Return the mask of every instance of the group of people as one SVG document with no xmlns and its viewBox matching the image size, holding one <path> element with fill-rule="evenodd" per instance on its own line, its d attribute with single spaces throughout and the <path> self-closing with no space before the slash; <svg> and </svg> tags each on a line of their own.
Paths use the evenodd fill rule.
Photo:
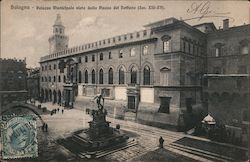
<svg viewBox="0 0 250 162">
<path fill-rule="evenodd" d="M 60 112 L 60 108 L 56 108 L 58 109 L 53 109 L 51 112 L 51 117 L 54 113 L 55 114 Z M 61 111 L 62 115 L 64 113 L 64 109 L 62 107 Z"/>
</svg>

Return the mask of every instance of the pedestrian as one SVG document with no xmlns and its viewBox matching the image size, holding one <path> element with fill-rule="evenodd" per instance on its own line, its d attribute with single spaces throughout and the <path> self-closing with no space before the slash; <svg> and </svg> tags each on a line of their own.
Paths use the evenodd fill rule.
<svg viewBox="0 0 250 162">
<path fill-rule="evenodd" d="M 48 132 L 48 125 L 49 124 L 45 123 L 45 132 Z"/>
<path fill-rule="evenodd" d="M 59 112 L 60 109 L 58 107 L 57 111 Z"/>
<path fill-rule="evenodd" d="M 64 109 L 62 109 L 62 115 L 64 113 Z"/>
<path fill-rule="evenodd" d="M 51 112 L 51 117 L 53 114 L 53 109 Z"/>
<path fill-rule="evenodd" d="M 45 123 L 43 123 L 42 128 L 43 133 L 45 129 Z"/>
<path fill-rule="evenodd" d="M 159 141 L 159 147 L 162 148 L 163 148 L 164 138 L 163 140 L 162 136 L 160 136 Z"/>
</svg>

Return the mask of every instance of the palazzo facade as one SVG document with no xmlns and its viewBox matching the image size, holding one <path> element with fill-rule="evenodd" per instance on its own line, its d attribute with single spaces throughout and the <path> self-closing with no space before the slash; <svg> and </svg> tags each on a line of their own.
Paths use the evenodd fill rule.
<svg viewBox="0 0 250 162">
<path fill-rule="evenodd" d="M 69 107 L 75 107 L 77 103 L 84 103 L 88 104 L 86 99 L 102 93 L 106 99 L 105 102 L 106 106 L 110 108 L 112 113 L 119 115 L 119 114 L 133 113 L 136 120 L 150 124 L 167 125 L 175 127 L 192 125 L 192 122 L 199 118 L 200 114 L 206 114 L 208 110 L 208 98 L 204 98 L 204 80 L 210 79 L 208 73 L 212 72 L 211 68 L 222 68 L 223 63 L 219 64 L 214 67 L 214 63 L 213 59 L 223 60 L 217 53 L 222 51 L 223 44 L 229 40 L 223 34 L 226 30 L 235 31 L 236 36 L 228 34 L 227 37 L 234 39 L 238 38 L 235 42 L 246 41 L 247 47 L 241 57 L 238 53 L 236 58 L 249 57 L 249 36 L 243 34 L 239 39 L 237 30 L 245 29 L 249 30 L 249 25 L 245 25 L 240 27 L 217 29 L 213 23 L 206 23 L 192 26 L 183 21 L 171 18 L 145 25 L 145 29 L 137 32 L 124 34 L 98 41 L 74 47 L 68 47 L 68 38 L 65 34 L 65 28 L 62 23 L 60 15 L 58 15 L 53 26 L 53 34 L 49 39 L 50 49 L 50 53 L 40 59 L 40 94 L 41 100 L 44 102 L 50 101 L 54 103 L 59 103 Z M 247 72 L 249 72 L 249 65 L 242 60 L 241 64 L 245 66 Z M 228 20 L 224 20 L 224 25 L 228 25 Z"/>
</svg>

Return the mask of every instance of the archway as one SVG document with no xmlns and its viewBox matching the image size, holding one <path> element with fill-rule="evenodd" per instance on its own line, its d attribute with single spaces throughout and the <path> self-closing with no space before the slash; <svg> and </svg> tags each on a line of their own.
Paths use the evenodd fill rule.
<svg viewBox="0 0 250 162">
<path fill-rule="evenodd" d="M 49 100 L 51 103 L 52 99 L 52 92 L 53 91 L 49 90 Z"/>
<path fill-rule="evenodd" d="M 1 109 L 0 114 L 1 115 L 13 114 L 11 113 L 13 112 L 17 109 L 22 109 L 27 110 L 31 112 L 37 116 L 43 125 L 43 123 L 45 123 L 42 118 L 38 111 L 34 110 L 35 108 L 35 106 L 23 103 L 10 103 L 12 104 L 8 104 L 4 109 Z"/>
<path fill-rule="evenodd" d="M 41 89 L 41 93 L 40 100 L 41 102 L 45 102 L 44 101 L 45 95 L 44 97 L 45 93 L 44 95 L 44 89 Z"/>
<path fill-rule="evenodd" d="M 55 90 L 53 92 L 53 103 L 57 103 L 57 94 Z"/>
<path fill-rule="evenodd" d="M 58 90 L 58 104 L 61 104 L 61 99 L 62 95 L 61 97 L 61 92 L 62 91 Z"/>
<path fill-rule="evenodd" d="M 45 93 L 45 99 L 44 99 L 46 103 L 48 100 L 48 90 L 46 88 Z"/>
</svg>

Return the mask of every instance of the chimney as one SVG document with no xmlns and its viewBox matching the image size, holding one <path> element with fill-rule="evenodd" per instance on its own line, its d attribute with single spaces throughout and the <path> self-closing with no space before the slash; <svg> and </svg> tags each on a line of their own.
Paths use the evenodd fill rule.
<svg viewBox="0 0 250 162">
<path fill-rule="evenodd" d="M 224 19 L 223 22 L 223 30 L 227 30 L 229 27 L 229 19 Z"/>
</svg>

